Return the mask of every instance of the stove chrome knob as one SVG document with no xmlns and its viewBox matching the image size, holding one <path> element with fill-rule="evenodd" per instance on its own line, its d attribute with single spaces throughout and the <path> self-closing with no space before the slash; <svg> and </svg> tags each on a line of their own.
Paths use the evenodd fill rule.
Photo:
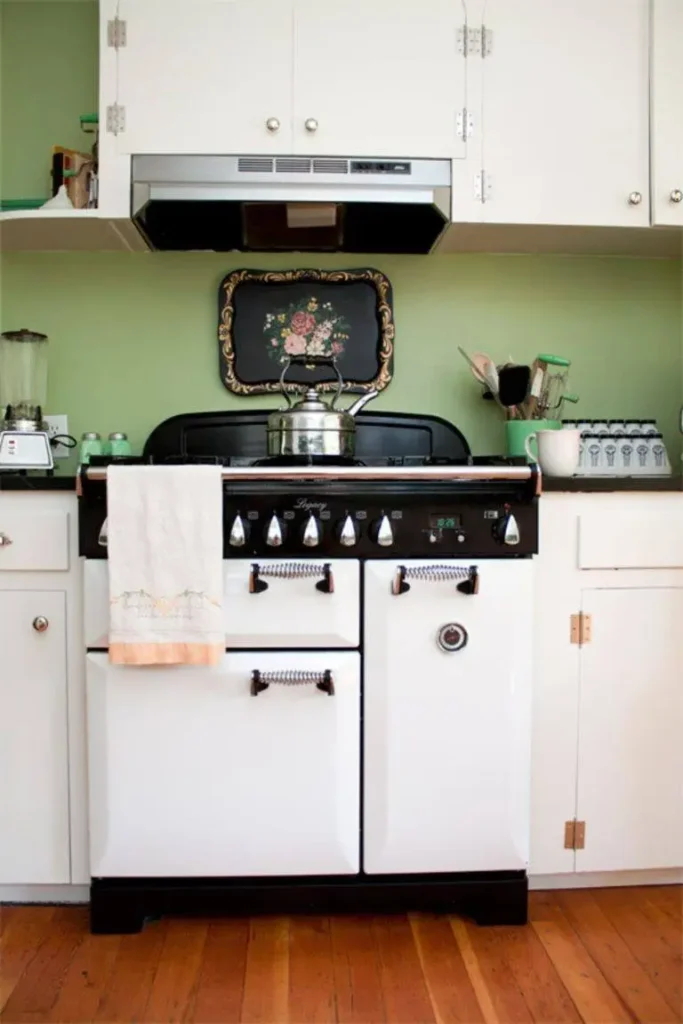
<svg viewBox="0 0 683 1024">
<path fill-rule="evenodd" d="M 505 545 L 514 546 L 519 545 L 521 537 L 519 526 L 515 517 L 512 513 L 506 513 L 499 522 L 497 533 L 498 540 Z"/>
<path fill-rule="evenodd" d="M 280 547 L 284 539 L 284 529 L 277 515 L 273 514 L 266 531 L 266 544 L 271 547 Z"/>
<path fill-rule="evenodd" d="M 378 545 L 384 547 L 392 546 L 394 538 L 392 526 L 388 516 L 383 515 L 379 521 L 375 528 L 375 540 Z"/>
<path fill-rule="evenodd" d="M 229 535 L 229 545 L 232 547 L 244 547 L 247 538 L 245 524 L 240 514 L 236 514 L 231 527 Z"/>
<path fill-rule="evenodd" d="M 339 541 L 342 546 L 349 547 L 354 546 L 357 542 L 358 538 L 354 521 L 351 515 L 347 515 L 342 524 L 339 533 Z"/>
<path fill-rule="evenodd" d="M 302 537 L 303 543 L 306 547 L 316 547 L 320 543 L 321 535 L 320 525 L 314 514 L 311 512 L 304 528 Z"/>
</svg>

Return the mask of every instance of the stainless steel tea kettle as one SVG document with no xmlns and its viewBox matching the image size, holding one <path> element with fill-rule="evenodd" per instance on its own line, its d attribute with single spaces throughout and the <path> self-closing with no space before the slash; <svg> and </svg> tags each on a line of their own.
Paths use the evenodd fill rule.
<svg viewBox="0 0 683 1024">
<path fill-rule="evenodd" d="M 304 455 L 352 457 L 355 449 L 355 415 L 379 392 L 371 390 L 356 400 L 351 407 L 345 410 L 336 410 L 335 405 L 342 392 L 344 381 L 334 358 L 325 356 L 294 356 L 286 361 L 280 377 L 280 388 L 287 401 L 287 407 L 274 412 L 268 417 L 267 431 L 268 455 L 295 456 Z M 328 405 L 323 401 L 314 386 L 308 389 L 301 400 L 293 404 L 291 397 L 285 386 L 285 376 L 292 365 L 319 366 L 332 366 L 338 381 L 337 391 Z"/>
</svg>

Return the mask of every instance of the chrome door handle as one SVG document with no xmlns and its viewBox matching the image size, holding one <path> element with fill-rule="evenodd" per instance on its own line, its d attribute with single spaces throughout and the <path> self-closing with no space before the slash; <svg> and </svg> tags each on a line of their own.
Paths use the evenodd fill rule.
<svg viewBox="0 0 683 1024">
<path fill-rule="evenodd" d="M 0 547 L 6 547 L 10 546 L 13 542 L 11 538 L 6 534 L 0 531 Z"/>
<path fill-rule="evenodd" d="M 333 696 L 335 691 L 332 673 L 329 669 L 321 672 L 302 670 L 263 671 L 253 670 L 251 676 L 251 683 L 250 692 L 252 696 L 257 696 L 271 685 L 293 686 L 315 684 L 317 688 L 329 696 Z"/>
<path fill-rule="evenodd" d="M 40 615 L 33 619 L 32 625 L 35 631 L 41 633 L 46 632 L 49 627 L 49 620 L 44 616 Z"/>
<path fill-rule="evenodd" d="M 268 566 L 262 566 L 258 563 L 252 563 L 249 580 L 249 592 L 253 594 L 262 593 L 268 589 L 268 583 L 261 577 L 268 576 L 281 579 L 297 579 L 321 577 L 315 584 L 316 589 L 324 593 L 334 593 L 334 577 L 330 563 L 319 564 L 311 563 L 298 563 L 285 562 Z"/>
</svg>

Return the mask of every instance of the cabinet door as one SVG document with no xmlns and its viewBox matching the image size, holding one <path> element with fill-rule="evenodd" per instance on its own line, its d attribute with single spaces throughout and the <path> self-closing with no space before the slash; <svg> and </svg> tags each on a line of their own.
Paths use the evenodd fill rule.
<svg viewBox="0 0 683 1024">
<path fill-rule="evenodd" d="M 235 876 L 352 874 L 359 870 L 360 672 L 358 653 L 247 652 L 227 655 L 217 668 L 142 669 L 110 666 L 104 653 L 87 655 L 91 868 L 93 876 Z M 255 697 L 251 692 L 252 670 L 264 672 L 319 673 L 331 670 L 335 694 L 322 692 L 314 682 L 302 685 L 273 684 Z"/>
<path fill-rule="evenodd" d="M 127 41 L 119 53 L 119 103 L 125 107 L 125 131 L 118 136 L 120 153 L 227 154 L 280 152 L 290 149 L 292 21 L 290 0 L 164 0 L 120 0 L 119 16 L 127 22 Z M 271 117 L 280 122 L 279 130 L 270 133 L 265 124 Z"/>
<path fill-rule="evenodd" d="M 364 765 L 364 868 L 369 874 L 521 869 L 527 865 L 529 836 L 532 602 L 532 560 L 508 560 L 481 564 L 479 594 L 469 597 L 458 592 L 453 579 L 411 579 L 409 592 L 395 596 L 390 588 L 398 563 L 376 560 L 365 564 Z M 456 640 L 459 628 L 469 639 L 460 649 L 447 652 L 439 646 L 438 634 L 448 623 L 456 625 L 449 636 Z M 431 567 L 444 563 L 406 562 L 428 574 Z"/>
<path fill-rule="evenodd" d="M 683 588 L 603 589 L 583 592 L 583 611 L 592 615 L 592 640 L 581 649 L 577 817 L 586 823 L 585 849 L 576 853 L 577 871 L 603 871 L 683 867 L 683 742 Z"/>
<path fill-rule="evenodd" d="M 65 595 L 61 592 L 0 591 L 0 884 L 35 884 L 68 883 L 70 879 L 69 837 Z M 41 631 L 34 627 L 43 625 L 41 617 L 47 620 L 47 628 Z"/>
<path fill-rule="evenodd" d="M 322 155 L 417 157 L 465 157 L 465 145 L 457 134 L 457 112 L 462 110 L 465 100 L 465 59 L 458 49 L 458 32 L 464 21 L 463 4 L 447 0 L 422 0 L 418 3 L 397 3 L 393 0 L 295 0 L 295 49 L 293 143 L 295 152 Z M 318 122 L 315 131 L 307 131 L 306 122 Z"/>
<path fill-rule="evenodd" d="M 488 0 L 482 13 L 490 38 L 490 52 L 480 63 L 480 82 L 473 81 L 467 102 L 483 132 L 472 140 L 482 139 L 481 166 L 484 172 L 484 203 L 470 200 L 472 219 L 495 223 L 639 226 L 649 225 L 648 106 L 648 0 L 516 0 Z"/>
<path fill-rule="evenodd" d="M 683 170 L 683 64 L 681 46 L 683 38 L 683 3 L 679 0 L 653 0 L 651 95 L 652 199 L 652 219 L 654 224 L 683 226 L 683 197 Z"/>
</svg>

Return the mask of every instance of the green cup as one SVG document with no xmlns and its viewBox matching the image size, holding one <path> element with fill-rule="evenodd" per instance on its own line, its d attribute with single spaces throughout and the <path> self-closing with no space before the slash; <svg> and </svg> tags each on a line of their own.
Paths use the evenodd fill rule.
<svg viewBox="0 0 683 1024">
<path fill-rule="evenodd" d="M 537 420 L 510 420 L 506 422 L 506 432 L 507 454 L 511 456 L 521 456 L 527 458 L 525 447 L 526 438 L 531 434 L 541 430 L 557 430 L 562 429 L 561 421 L 539 419 Z"/>
</svg>

